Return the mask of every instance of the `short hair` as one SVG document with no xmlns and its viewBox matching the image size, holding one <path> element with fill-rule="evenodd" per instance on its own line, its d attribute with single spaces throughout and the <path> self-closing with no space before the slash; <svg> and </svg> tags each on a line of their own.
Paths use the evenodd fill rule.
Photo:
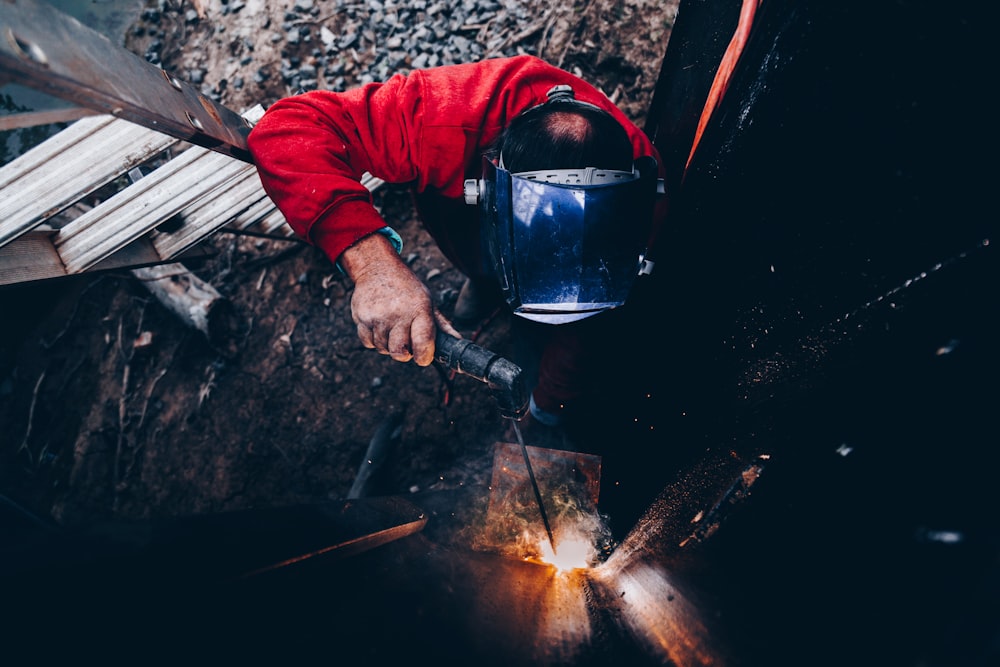
<svg viewBox="0 0 1000 667">
<path fill-rule="evenodd" d="M 491 154 L 494 159 L 502 156 L 503 168 L 513 173 L 537 170 L 591 167 L 631 171 L 633 163 L 633 149 L 628 135 L 623 126 L 607 112 L 594 106 L 571 100 L 559 99 L 537 106 L 517 116 L 501 134 Z"/>
</svg>

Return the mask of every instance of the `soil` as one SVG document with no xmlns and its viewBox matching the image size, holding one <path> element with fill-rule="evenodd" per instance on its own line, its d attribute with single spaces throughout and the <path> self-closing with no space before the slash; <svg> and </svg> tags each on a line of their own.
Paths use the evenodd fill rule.
<svg viewBox="0 0 1000 667">
<path fill-rule="evenodd" d="M 109 519 L 143 519 L 321 502 L 347 497 L 378 428 L 401 416 L 393 452 L 368 494 L 406 494 L 488 482 L 493 444 L 503 439 L 507 425 L 485 385 L 465 376 L 451 377 L 436 364 L 426 368 L 395 362 L 360 346 L 350 314 L 351 285 L 321 252 L 294 240 L 219 233 L 203 244 L 206 257 L 185 262 L 196 275 L 213 285 L 229 301 L 240 326 L 224 345 L 214 345 L 170 313 L 129 272 L 97 274 L 16 286 L 0 291 L 7 322 L 0 343 L 0 431 L 3 435 L 0 493 L 39 517 L 72 527 Z M 609 93 L 640 127 L 650 100 L 677 7 L 675 2 L 599 0 L 552 8 L 549 3 L 531 2 L 526 20 L 506 23 L 509 53 L 531 52 L 587 78 Z M 278 72 L 292 45 L 271 41 L 265 26 L 280 26 L 289 3 L 248 0 L 237 13 L 217 3 L 185 5 L 160 4 L 163 66 L 169 71 L 199 74 L 225 105 L 240 111 L 290 94 Z M 427 284 L 444 312 L 449 315 L 464 277 L 444 258 L 416 220 L 408 191 L 385 186 L 375 192 L 376 204 L 404 239 L 404 257 Z M 510 351 L 509 316 L 501 313 L 465 333 L 483 347 L 505 355 Z M 126 45 L 138 54 L 149 48 L 151 33 L 136 29 Z M 308 60 L 311 46 L 301 43 L 299 57 Z M 542 22 L 542 29 L 531 32 L 531 21 Z"/>
</svg>

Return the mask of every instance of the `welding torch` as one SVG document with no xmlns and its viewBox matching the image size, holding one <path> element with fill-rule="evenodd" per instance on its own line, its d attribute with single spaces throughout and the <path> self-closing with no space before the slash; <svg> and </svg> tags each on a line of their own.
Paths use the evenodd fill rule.
<svg viewBox="0 0 1000 667">
<path fill-rule="evenodd" d="M 528 411 L 529 397 L 522 376 L 522 369 L 504 357 L 483 348 L 466 339 L 461 339 L 439 331 L 435 343 L 435 358 L 450 369 L 462 374 L 470 376 L 486 384 L 497 402 L 501 415 L 516 422 L 524 417 Z"/>
<path fill-rule="evenodd" d="M 517 437 L 538 508 L 554 555 L 556 550 L 552 531 L 518 423 L 529 411 L 529 396 L 522 377 L 522 369 L 512 362 L 465 339 L 457 338 L 438 330 L 435 343 L 435 356 L 437 360 L 456 372 L 473 377 L 486 384 L 497 402 L 501 416 L 511 419 Z"/>
</svg>

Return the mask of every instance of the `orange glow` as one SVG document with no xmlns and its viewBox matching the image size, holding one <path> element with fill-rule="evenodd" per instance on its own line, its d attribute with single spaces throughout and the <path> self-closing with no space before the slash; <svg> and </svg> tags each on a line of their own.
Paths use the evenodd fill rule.
<svg viewBox="0 0 1000 667">
<path fill-rule="evenodd" d="M 525 535 L 526 540 L 533 544 L 536 556 L 526 559 L 553 566 L 558 572 L 567 572 L 580 569 L 588 569 L 594 565 L 598 556 L 597 549 L 594 542 L 594 535 L 587 534 L 569 529 L 556 534 L 556 549 L 555 553 L 545 534 L 539 537 Z"/>
<path fill-rule="evenodd" d="M 704 623 L 698 609 L 674 586 L 666 572 L 656 566 L 640 562 L 625 564 L 616 555 L 587 574 L 611 605 L 616 605 L 616 612 L 635 639 L 653 656 L 659 657 L 664 663 L 687 667 L 706 667 L 724 664 L 721 656 L 716 654 L 708 627 Z"/>
</svg>

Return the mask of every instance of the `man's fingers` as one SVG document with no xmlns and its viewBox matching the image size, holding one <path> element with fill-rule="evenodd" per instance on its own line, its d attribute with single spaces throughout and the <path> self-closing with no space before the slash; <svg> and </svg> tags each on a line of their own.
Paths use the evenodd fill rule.
<svg viewBox="0 0 1000 667">
<path fill-rule="evenodd" d="M 457 338 L 462 338 L 461 334 L 443 314 L 436 308 L 433 308 L 433 314 L 437 328 Z"/>
<path fill-rule="evenodd" d="M 357 323 L 357 334 L 360 341 L 365 348 L 372 349 L 376 347 L 373 337 L 372 330 L 369 326 L 362 323 Z"/>
<path fill-rule="evenodd" d="M 396 356 L 392 351 L 394 349 L 390 343 L 391 331 L 387 326 L 377 324 L 372 325 L 358 324 L 358 336 L 363 346 L 369 349 L 374 349 L 381 354 Z M 402 348 L 401 349 L 406 350 L 405 354 L 408 360 L 408 344 L 404 341 L 398 345 Z"/>
<path fill-rule="evenodd" d="M 412 345 L 409 327 L 400 324 L 392 328 L 388 333 L 387 352 L 394 360 L 402 362 L 407 362 L 413 357 L 411 350 Z"/>
<path fill-rule="evenodd" d="M 399 273 L 389 272 L 399 280 L 392 285 L 377 276 L 357 279 L 352 300 L 352 315 L 358 327 L 358 336 L 364 346 L 390 356 L 396 361 L 407 362 L 413 359 L 421 366 L 431 365 L 434 358 L 434 337 L 437 331 L 436 316 L 427 290 L 404 265 Z M 447 323 L 448 332 L 454 332 L 453 328 Z"/>
<path fill-rule="evenodd" d="M 418 366 L 429 366 L 435 359 L 435 338 L 438 330 L 460 339 L 461 334 L 441 312 L 434 308 L 431 316 L 423 315 L 417 316 L 407 325 L 400 323 L 390 328 L 377 325 L 368 325 L 361 323 L 357 324 L 358 336 L 364 347 L 377 350 L 381 354 L 390 355 L 395 361 L 406 362 L 413 359 Z"/>
<path fill-rule="evenodd" d="M 410 330 L 413 346 L 413 357 L 418 366 L 429 366 L 434 360 L 435 345 L 434 343 L 437 330 L 434 318 L 425 315 L 415 319 Z"/>
</svg>

